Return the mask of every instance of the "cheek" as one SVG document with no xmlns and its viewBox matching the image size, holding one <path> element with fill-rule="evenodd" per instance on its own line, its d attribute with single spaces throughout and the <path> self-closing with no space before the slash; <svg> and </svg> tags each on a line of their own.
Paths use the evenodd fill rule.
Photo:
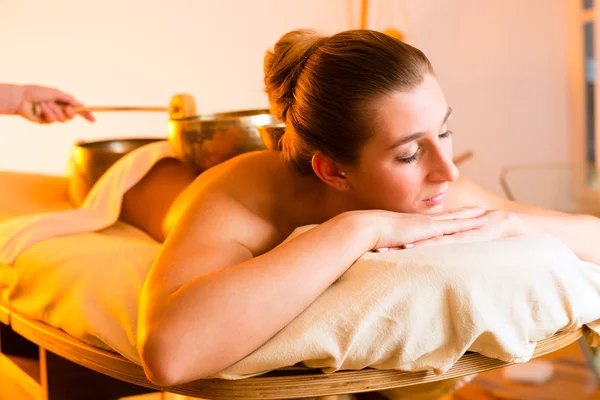
<svg viewBox="0 0 600 400">
<path fill-rule="evenodd" d="M 365 194 L 370 194 L 375 201 L 380 204 L 376 206 L 397 211 L 412 211 L 414 200 L 419 197 L 422 179 L 421 172 L 418 168 L 412 165 L 403 165 L 387 166 L 379 171 L 376 179 L 370 180 L 369 184 L 370 188 Z"/>
<path fill-rule="evenodd" d="M 412 165 L 410 165 L 403 168 L 397 168 L 390 176 L 390 191 L 393 191 L 395 195 L 402 196 L 402 202 L 411 201 L 419 191 L 422 182 L 420 170 Z"/>
</svg>

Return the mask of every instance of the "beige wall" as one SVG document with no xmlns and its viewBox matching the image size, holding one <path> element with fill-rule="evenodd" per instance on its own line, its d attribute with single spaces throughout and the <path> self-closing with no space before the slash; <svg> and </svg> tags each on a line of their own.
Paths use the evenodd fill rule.
<svg viewBox="0 0 600 400">
<path fill-rule="evenodd" d="M 0 41 L 1 47 L 0 81 L 44 83 L 70 91 L 86 103 L 98 105 L 166 105 L 174 93 L 182 91 L 194 95 L 200 109 L 209 112 L 268 106 L 262 85 L 262 58 L 265 51 L 286 31 L 302 27 L 314 28 L 328 34 L 358 26 L 359 0 L 172 0 L 55 0 L 51 2 L 35 0 L 3 0 L 0 4 Z M 410 43 L 422 48 L 432 60 L 455 113 L 452 126 L 457 150 L 474 149 L 477 157 L 464 166 L 462 174 L 499 193 L 497 178 L 503 164 L 563 161 L 567 160 L 563 1 L 558 0 L 372 0 L 371 27 L 381 29 L 391 25 L 404 30 Z M 17 118 L 0 117 L 0 169 L 63 173 L 70 144 L 76 140 L 90 140 L 121 136 L 164 136 L 166 119 L 163 115 L 139 114 L 97 114 L 98 122 L 93 126 L 80 121 L 65 125 L 37 126 Z"/>
<path fill-rule="evenodd" d="M 463 166 L 462 174 L 490 189 L 500 193 L 498 178 L 503 165 L 519 164 L 568 162 L 570 154 L 567 127 L 567 86 L 564 0 L 486 0 L 422 1 L 407 1 L 412 28 L 412 41 L 425 51 L 434 64 L 447 98 L 454 110 L 452 128 L 455 132 L 455 148 L 457 152 L 471 148 L 476 151 L 476 158 Z"/>
</svg>

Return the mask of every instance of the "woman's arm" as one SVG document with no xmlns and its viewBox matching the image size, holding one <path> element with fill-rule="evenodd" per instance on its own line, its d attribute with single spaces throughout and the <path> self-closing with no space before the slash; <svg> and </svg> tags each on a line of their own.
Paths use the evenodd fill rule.
<svg viewBox="0 0 600 400">
<path fill-rule="evenodd" d="M 452 188 L 447 204 L 450 208 L 475 204 L 480 204 L 490 209 L 505 210 L 517 216 L 522 220 L 536 228 L 560 239 L 582 260 L 595 263 L 600 265 L 600 247 L 598 243 L 600 236 L 600 219 L 590 215 L 570 214 L 518 203 L 495 195 L 468 181 L 461 179 Z"/>
<path fill-rule="evenodd" d="M 234 363 L 259 347 L 306 308 L 358 258 L 373 245 L 373 232 L 355 225 L 355 220 L 341 218 L 324 223 L 284 245 L 255 258 L 248 247 L 244 232 L 252 230 L 256 237 L 270 235 L 265 223 L 234 204 L 226 204 L 230 199 L 220 198 L 218 209 L 228 217 L 211 214 L 210 210 L 195 210 L 194 215 L 186 215 L 169 237 L 148 278 L 142 294 L 138 332 L 138 346 L 146 373 L 153 382 L 168 386 L 201 378 L 216 372 Z"/>
<path fill-rule="evenodd" d="M 466 210 L 442 216 L 437 220 L 429 217 L 383 212 L 358 212 L 342 214 L 255 258 L 252 254 L 262 247 L 271 247 L 282 239 L 272 226 L 226 195 L 205 190 L 189 207 L 167 240 L 147 280 L 142 294 L 138 330 L 138 346 L 146 374 L 155 383 L 168 386 L 201 378 L 219 371 L 243 358 L 259 347 L 303 311 L 359 257 L 375 247 L 392 247 L 441 234 L 480 227 L 483 222 L 474 218 L 482 213 L 484 209 Z"/>
</svg>

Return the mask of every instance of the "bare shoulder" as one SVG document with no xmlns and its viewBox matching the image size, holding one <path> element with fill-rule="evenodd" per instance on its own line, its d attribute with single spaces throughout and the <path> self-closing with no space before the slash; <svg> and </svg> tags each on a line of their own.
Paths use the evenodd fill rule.
<svg viewBox="0 0 600 400">
<path fill-rule="evenodd" d="M 485 189 L 471 181 L 461 178 L 453 183 L 447 193 L 445 204 L 445 208 L 448 210 L 456 209 L 468 206 L 482 206 L 491 210 L 502 210 L 519 213 L 540 214 L 547 214 L 552 211 L 543 209 L 530 205 L 519 203 L 493 193 Z"/>
<path fill-rule="evenodd" d="M 270 151 L 261 151 L 243 154 L 211 169 L 200 175 L 190 189 L 196 195 L 207 190 L 220 192 L 228 196 L 244 207 L 258 215 L 267 217 L 270 209 L 274 207 L 278 199 L 277 192 L 278 183 L 281 178 L 282 164 L 278 153 Z"/>
<path fill-rule="evenodd" d="M 559 216 L 564 216 L 564 213 L 554 210 L 546 209 L 531 205 L 517 202 L 492 193 L 479 186 L 474 183 L 464 179 L 460 179 L 454 183 L 448 191 L 445 204 L 445 210 L 451 210 L 467 206 L 478 205 L 482 206 L 490 210 L 502 210 L 523 215 L 539 215 L 546 216 L 550 215 Z"/>
<path fill-rule="evenodd" d="M 174 230 L 184 230 L 191 234 L 211 232 L 210 236 L 205 235 L 198 239 L 205 242 L 209 240 L 233 240 L 248 248 L 253 255 L 259 254 L 273 247 L 283 239 L 269 216 L 275 206 L 275 185 L 273 175 L 279 163 L 277 154 L 269 152 L 256 152 L 242 155 L 210 169 L 202 174 L 180 195 L 169 214 L 167 223 L 172 225 Z"/>
<path fill-rule="evenodd" d="M 278 153 L 270 151 L 259 151 L 253 152 L 245 153 L 213 167 L 199 175 L 193 185 L 201 188 L 207 186 L 225 188 L 245 187 L 248 185 L 255 185 L 263 183 L 268 183 L 268 177 L 272 175 L 275 170 L 279 168 L 281 164 Z"/>
</svg>

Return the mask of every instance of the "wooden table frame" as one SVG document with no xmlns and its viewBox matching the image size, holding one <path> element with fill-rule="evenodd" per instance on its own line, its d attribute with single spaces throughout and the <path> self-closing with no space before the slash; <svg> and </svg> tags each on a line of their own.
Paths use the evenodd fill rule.
<svg viewBox="0 0 600 400">
<path fill-rule="evenodd" d="M 272 399 L 318 397 L 383 390 L 420 384 L 464 376 L 506 366 L 511 364 L 499 360 L 488 358 L 476 353 L 467 353 L 445 374 L 437 376 L 430 371 L 418 372 L 367 369 L 358 371 L 342 371 L 331 374 L 324 374 L 317 370 L 285 369 L 254 378 L 232 381 L 217 379 L 207 379 L 167 388 L 155 385 L 147 379 L 141 367 L 114 353 L 88 345 L 51 326 L 28 318 L 0 304 L 0 372 L 9 371 L 11 378 L 34 398 L 52 400 L 89 399 L 108 400 L 130 395 L 161 391 L 183 394 L 187 396 L 221 400 L 248 399 Z M 572 343 L 582 337 L 582 330 L 560 333 L 538 343 L 534 352 L 534 357 L 542 356 Z M 25 371 L 23 359 L 36 360 L 35 348 L 40 350 L 37 359 L 39 366 L 38 372 Z"/>
</svg>

